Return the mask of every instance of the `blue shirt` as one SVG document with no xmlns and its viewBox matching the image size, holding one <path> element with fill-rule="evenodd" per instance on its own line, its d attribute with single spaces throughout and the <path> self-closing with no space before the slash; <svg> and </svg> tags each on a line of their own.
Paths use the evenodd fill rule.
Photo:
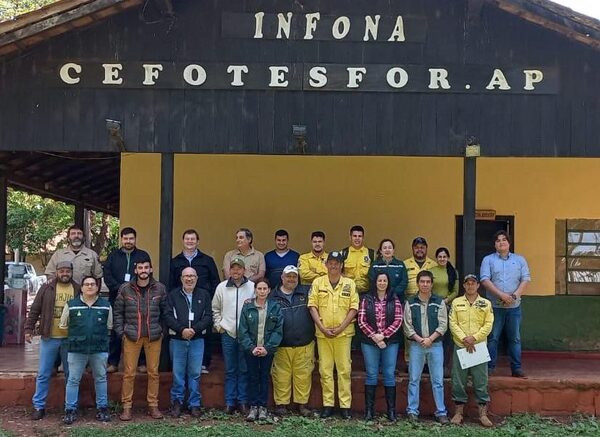
<svg viewBox="0 0 600 437">
<path fill-rule="evenodd" d="M 299 253 L 290 249 L 284 256 L 280 256 L 275 250 L 269 252 L 265 254 L 265 258 L 266 270 L 265 275 L 269 281 L 272 288 L 277 287 L 281 282 L 281 275 L 284 268 L 288 265 L 298 266 Z"/>
<path fill-rule="evenodd" d="M 193 259 L 197 256 L 198 256 L 198 250 L 196 249 L 194 253 L 190 256 L 186 255 L 185 252 L 182 252 L 184 256 L 188 261 L 190 263 L 190 267 Z"/>
<path fill-rule="evenodd" d="M 498 289 L 507 294 L 512 295 L 518 288 L 521 282 L 530 281 L 531 279 L 529 268 L 525 258 L 519 255 L 509 252 L 506 258 L 501 257 L 498 252 L 485 256 L 482 262 L 480 272 L 480 281 L 490 280 Z M 511 305 L 504 305 L 500 299 L 487 290 L 487 297 L 496 308 L 517 308 L 520 304 L 520 298 L 515 300 Z"/>
</svg>

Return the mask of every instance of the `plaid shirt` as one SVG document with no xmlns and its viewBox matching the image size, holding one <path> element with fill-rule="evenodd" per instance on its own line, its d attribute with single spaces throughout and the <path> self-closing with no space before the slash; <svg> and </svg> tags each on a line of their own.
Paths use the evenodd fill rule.
<svg viewBox="0 0 600 437">
<path fill-rule="evenodd" d="M 376 329 L 369 324 L 366 312 L 366 303 L 365 299 L 362 300 L 359 308 L 358 317 L 358 324 L 363 333 L 369 337 L 377 333 L 382 333 L 386 339 L 395 334 L 401 326 L 403 319 L 402 305 L 399 300 L 396 300 L 394 312 L 394 320 L 392 324 L 386 327 L 386 297 L 382 301 L 375 297 L 375 307 Z"/>
</svg>

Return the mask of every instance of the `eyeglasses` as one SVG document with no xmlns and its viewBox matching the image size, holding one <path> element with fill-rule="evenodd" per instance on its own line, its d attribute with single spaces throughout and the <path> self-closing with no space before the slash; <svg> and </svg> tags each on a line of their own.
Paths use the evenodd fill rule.
<svg viewBox="0 0 600 437">
<path fill-rule="evenodd" d="M 96 286 L 98 285 L 94 282 L 95 283 L 83 283 L 82 286 L 93 287 L 91 286 Z"/>
<path fill-rule="evenodd" d="M 181 275 L 185 278 L 195 278 L 198 276 L 196 275 Z"/>
</svg>

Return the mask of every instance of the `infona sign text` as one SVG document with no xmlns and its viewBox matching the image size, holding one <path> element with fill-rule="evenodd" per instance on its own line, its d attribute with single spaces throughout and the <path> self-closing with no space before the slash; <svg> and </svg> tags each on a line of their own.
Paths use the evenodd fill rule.
<svg viewBox="0 0 600 437">
<path fill-rule="evenodd" d="M 85 87 L 192 89 L 204 90 L 221 89 L 314 91 L 413 92 L 424 93 L 508 93 L 553 94 L 558 92 L 558 73 L 556 69 L 537 66 L 512 67 L 471 65 L 438 65 L 336 64 L 324 62 L 308 62 L 289 63 L 228 63 L 122 62 L 111 62 L 92 64 L 73 60 L 58 66 L 54 79 L 59 78 L 58 86 Z M 312 12 L 300 14 L 290 12 L 272 13 L 236 13 L 224 12 L 221 17 L 221 38 L 226 41 L 232 38 L 244 38 L 260 45 L 264 39 L 303 41 L 321 41 L 358 42 L 362 44 L 421 44 L 426 40 L 427 20 L 422 17 L 395 15 L 335 16 Z"/>
</svg>

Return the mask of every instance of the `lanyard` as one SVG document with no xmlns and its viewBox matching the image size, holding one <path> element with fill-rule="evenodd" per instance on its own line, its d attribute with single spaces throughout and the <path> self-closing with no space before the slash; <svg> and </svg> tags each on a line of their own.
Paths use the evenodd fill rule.
<svg viewBox="0 0 600 437">
<path fill-rule="evenodd" d="M 127 268 L 126 273 L 129 273 L 130 269 L 130 261 L 131 257 L 130 253 L 127 252 L 126 254 L 127 262 Z"/>
<path fill-rule="evenodd" d="M 193 298 L 193 290 L 192 293 L 191 299 L 188 299 L 188 294 L 182 289 L 181 288 L 181 293 L 182 293 L 185 299 L 185 301 L 188 307 L 188 328 L 191 328 L 191 324 L 192 322 L 190 319 L 189 315 L 192 314 L 192 302 L 191 302 Z"/>
</svg>

